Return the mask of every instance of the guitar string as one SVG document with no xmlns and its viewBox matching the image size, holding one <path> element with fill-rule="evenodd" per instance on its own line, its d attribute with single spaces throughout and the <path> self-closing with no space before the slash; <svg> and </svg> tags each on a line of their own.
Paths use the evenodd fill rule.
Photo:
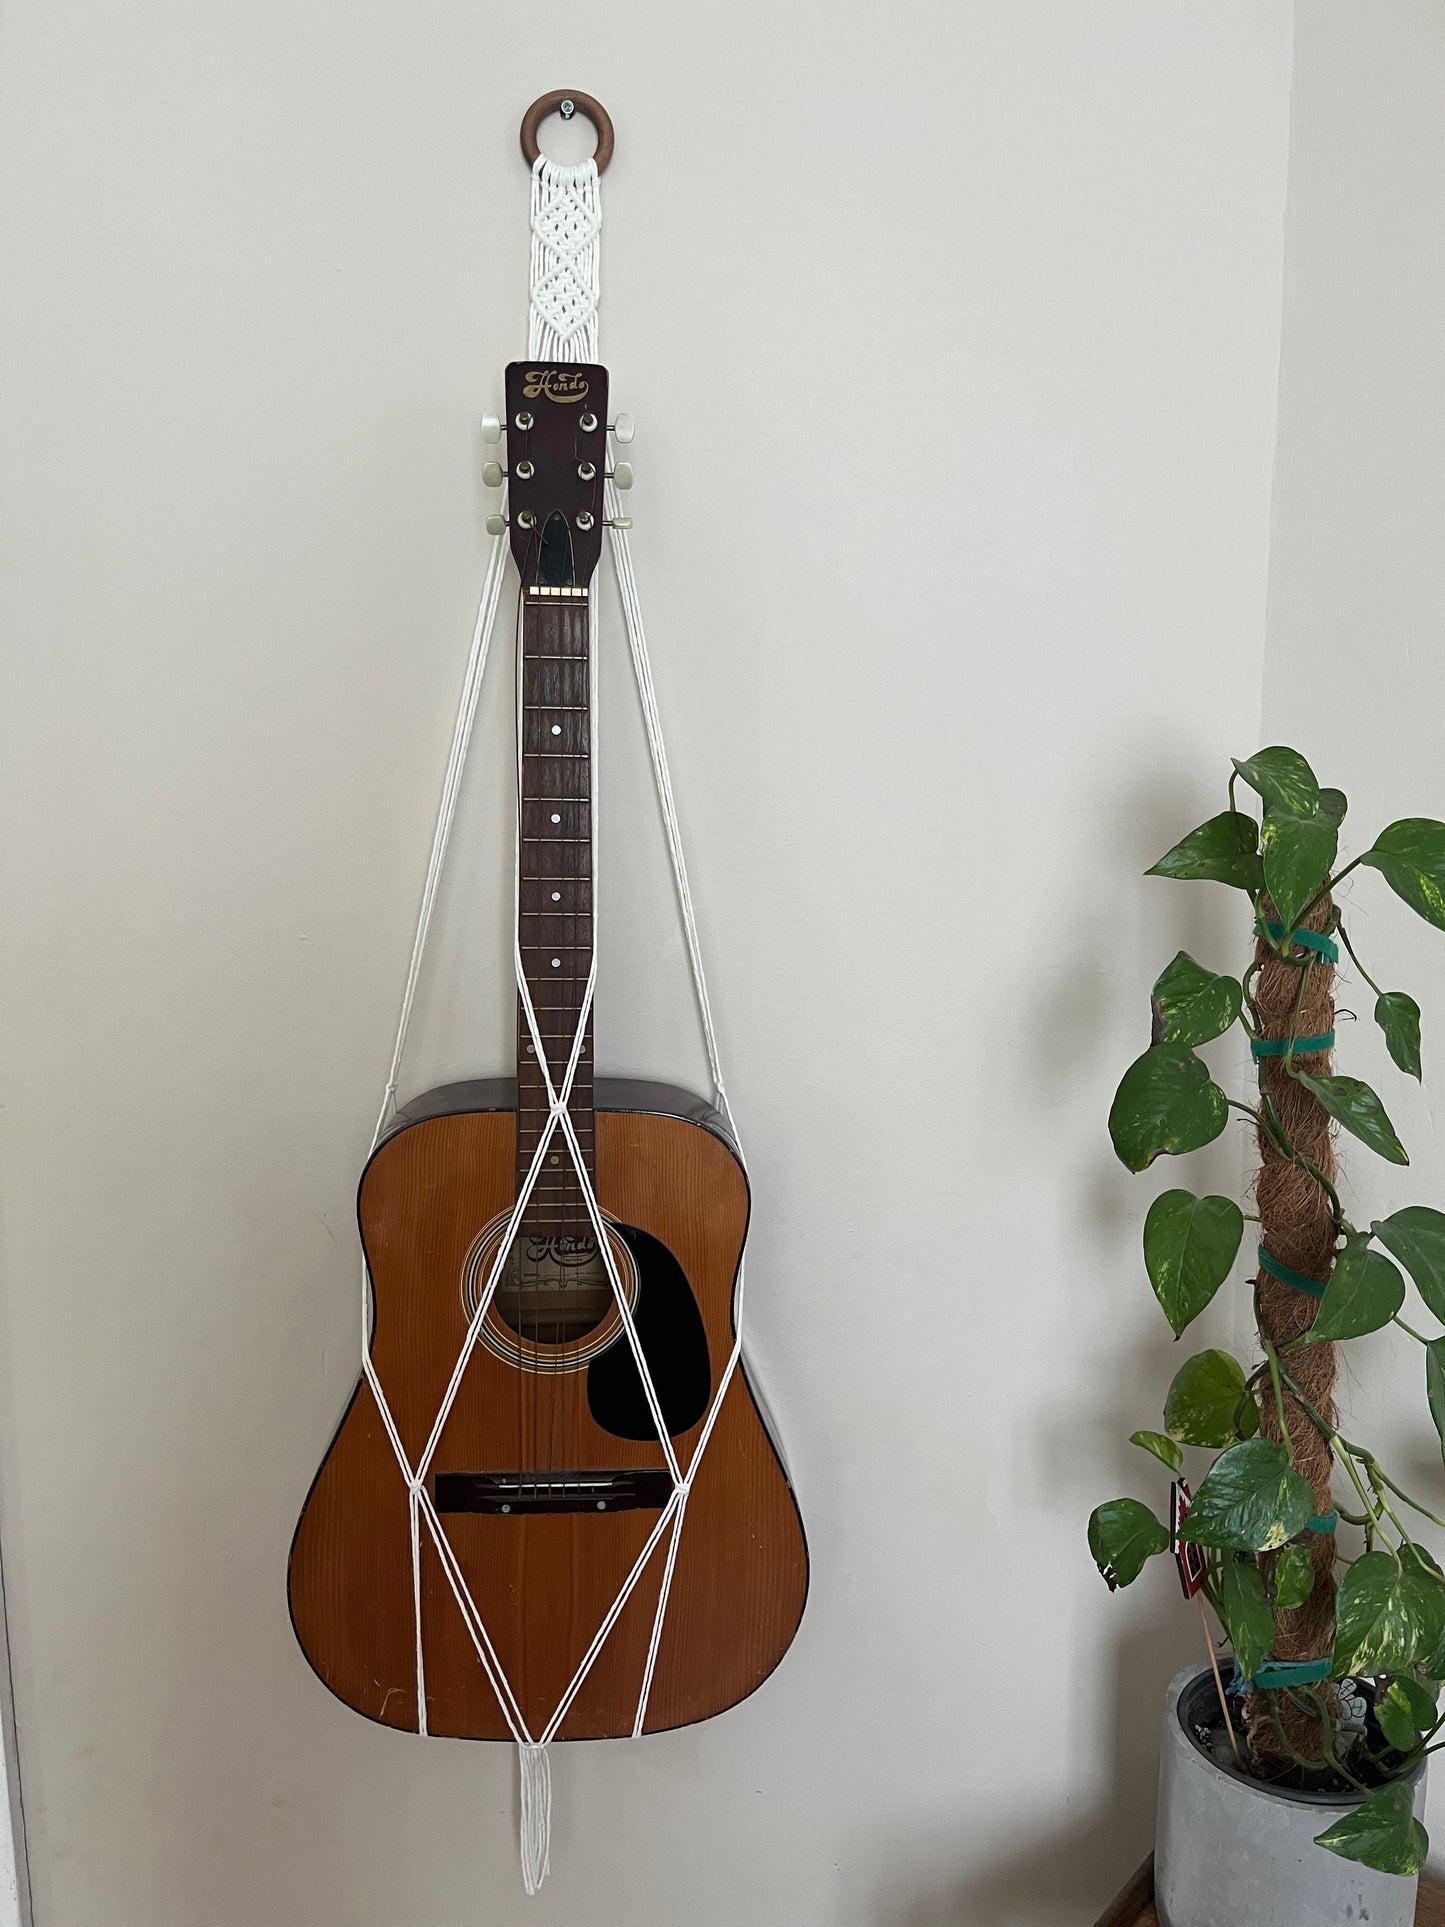
<svg viewBox="0 0 1445 1927">
<path fill-rule="evenodd" d="M 520 732 L 525 710 L 525 633 L 524 594 L 519 593 L 516 607 L 514 642 L 514 670 L 518 724 L 517 801 L 516 833 L 519 850 L 527 830 L 523 746 Z M 528 1402 L 535 1397 L 535 1388 L 523 1371 L 513 1373 L 517 1422 L 516 1464 L 519 1481 L 525 1477 L 529 1456 L 526 1447 Z M 523 1024 L 519 1010 L 515 1020 L 517 1039 L 517 1108 L 514 1130 L 514 1173 L 521 1166 L 523 1119 L 521 1107 L 524 1078 L 522 1036 Z M 519 1285 L 524 1286 L 525 1273 L 522 1267 L 522 1242 L 527 1236 L 525 1222 L 518 1232 L 518 1251 L 508 1254 L 508 1262 L 515 1267 Z M 518 1327 L 522 1336 L 526 1338 L 525 1289 L 519 1293 Z M 524 883 L 519 883 L 516 907 L 518 920 L 522 913 Z"/>
</svg>

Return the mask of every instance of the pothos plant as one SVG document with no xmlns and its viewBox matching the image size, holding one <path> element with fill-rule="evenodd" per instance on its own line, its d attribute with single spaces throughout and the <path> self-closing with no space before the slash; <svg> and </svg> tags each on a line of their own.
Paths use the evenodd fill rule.
<svg viewBox="0 0 1445 1927">
<path fill-rule="evenodd" d="M 1417 817 L 1394 822 L 1351 861 L 1338 862 L 1345 795 L 1320 785 L 1300 752 L 1277 745 L 1233 765 L 1226 809 L 1184 837 L 1147 874 L 1220 883 L 1246 893 L 1255 914 L 1253 957 L 1240 974 L 1217 973 L 1180 951 L 1154 984 L 1152 1044 L 1124 1073 L 1108 1118 L 1115 1153 L 1134 1173 L 1218 1139 L 1232 1110 L 1249 1119 L 1260 1153 L 1250 1214 L 1229 1198 L 1170 1188 L 1151 1203 L 1143 1227 L 1144 1268 L 1177 1339 L 1213 1299 L 1235 1267 L 1249 1222 L 1259 1228 L 1252 1304 L 1261 1357 L 1248 1368 L 1219 1348 L 1196 1353 L 1177 1370 L 1164 1402 L 1162 1431 L 1136 1430 L 1130 1440 L 1182 1479 L 1185 1446 L 1217 1449 L 1173 1537 L 1154 1510 L 1129 1496 L 1100 1505 L 1089 1518 L 1089 1549 L 1111 1587 L 1130 1585 L 1151 1557 L 1175 1550 L 1187 1588 L 1200 1588 L 1232 1643 L 1242 1736 L 1229 1732 L 1243 1770 L 1259 1778 L 1358 1788 L 1362 1802 L 1317 1838 L 1322 1847 L 1386 1872 L 1416 1873 L 1429 1846 L 1406 1783 L 1423 1757 L 1445 1745 L 1445 1574 L 1416 1534 L 1419 1518 L 1445 1527 L 1445 1496 L 1410 1494 L 1374 1453 L 1339 1430 L 1332 1398 L 1336 1348 L 1394 1323 L 1422 1346 L 1425 1401 L 1445 1453 L 1445 1340 L 1406 1318 L 1407 1272 L 1428 1313 L 1445 1327 L 1445 1212 L 1417 1204 L 1361 1225 L 1347 1218 L 1334 1180 L 1333 1139 L 1339 1129 L 1396 1166 L 1409 1161 L 1377 1093 L 1333 1068 L 1333 976 L 1341 945 L 1375 999 L 1373 1015 L 1398 1070 L 1420 1079 L 1420 1009 L 1408 993 L 1380 989 L 1360 962 L 1334 894 L 1345 875 L 1371 868 L 1424 920 L 1445 931 L 1445 823 Z M 1247 1101 L 1227 1095 L 1196 1051 L 1239 1025 L 1248 1040 L 1258 1079 Z M 1337 1536 L 1341 1521 L 1352 1530 L 1348 1553 Z"/>
</svg>

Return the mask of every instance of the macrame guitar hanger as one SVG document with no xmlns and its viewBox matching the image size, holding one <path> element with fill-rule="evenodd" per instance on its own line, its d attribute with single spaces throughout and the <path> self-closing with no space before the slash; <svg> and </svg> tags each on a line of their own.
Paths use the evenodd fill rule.
<svg viewBox="0 0 1445 1927">
<path fill-rule="evenodd" d="M 547 1116 L 425 1446 L 414 1464 L 409 1460 L 370 1351 L 371 1281 L 363 1258 L 361 1304 L 362 1365 L 408 1495 L 418 1731 L 427 1733 L 421 1566 L 423 1534 L 433 1546 L 476 1656 L 519 1751 L 521 1872 L 526 1893 L 534 1895 L 549 1870 L 551 1791 L 550 1746 L 636 1586 L 654 1558 L 662 1560 L 657 1606 L 638 1686 L 633 1736 L 643 1731 L 690 1491 L 741 1357 L 744 1272 L 737 1275 L 734 1341 L 687 1464 L 680 1463 L 668 1431 L 568 1105 L 594 997 L 597 964 L 595 940 L 582 1005 L 564 1074 L 554 1081 L 524 970 L 520 943 L 513 945 L 518 994 L 545 1084 Z M 604 1260 L 619 1317 L 665 1457 L 672 1489 L 657 1521 L 550 1717 L 537 1732 L 529 1728 L 427 1486 L 428 1472 L 527 1205 L 555 1139 L 573 1167 Z M 529 108 L 521 127 L 522 150 L 531 168 L 531 249 L 529 357 L 558 361 L 597 360 L 601 175 L 611 159 L 615 139 L 609 115 L 592 97 L 572 89 L 544 95 Z M 605 496 L 611 551 L 715 1104 L 736 1144 L 740 1142 L 725 1086 L 627 533 L 614 479 L 607 479 Z M 427 942 L 446 859 L 508 558 L 505 516 L 488 518 L 493 533 L 444 779 L 387 1079 L 372 1141 L 374 1152 L 397 1114 L 399 1080 Z M 585 115 L 598 131 L 595 155 L 576 167 L 546 161 L 537 148 L 538 126 L 552 112 Z M 596 601 L 590 602 L 593 758 L 596 767 Z M 630 440 L 630 423 L 622 416 L 608 426 L 616 440 Z M 483 433 L 496 440 L 500 424 L 488 417 Z M 594 807 L 592 875 L 596 886 L 596 816 Z"/>
</svg>

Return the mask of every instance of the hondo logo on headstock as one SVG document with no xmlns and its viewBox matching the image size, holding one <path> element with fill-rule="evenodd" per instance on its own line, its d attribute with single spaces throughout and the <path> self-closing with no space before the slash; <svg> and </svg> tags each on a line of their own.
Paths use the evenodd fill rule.
<svg viewBox="0 0 1445 1927">
<path fill-rule="evenodd" d="M 605 368 L 591 363 L 542 368 L 533 363 L 512 363 L 506 371 L 509 522 L 512 552 L 525 586 L 586 587 L 600 559 L 606 465 L 608 377 Z"/>
<path fill-rule="evenodd" d="M 589 393 L 590 383 L 576 368 L 551 369 L 531 370 L 526 377 L 523 390 L 525 398 L 532 399 L 543 398 L 559 404 L 576 404 L 584 400 Z"/>
</svg>

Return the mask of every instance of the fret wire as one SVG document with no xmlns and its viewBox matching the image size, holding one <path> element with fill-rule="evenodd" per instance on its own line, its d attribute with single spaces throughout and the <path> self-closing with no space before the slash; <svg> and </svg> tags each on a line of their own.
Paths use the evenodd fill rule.
<svg viewBox="0 0 1445 1927">
<path fill-rule="evenodd" d="M 573 1048 L 594 942 L 591 890 L 591 805 L 589 615 L 585 599 L 538 599 L 525 602 L 522 626 L 521 755 L 519 846 L 522 856 L 519 939 L 524 974 L 531 991 L 539 1041 L 555 1081 L 564 1074 Z M 523 1178 L 550 1115 L 540 1063 L 525 1053 L 530 1041 L 525 1012 L 518 1010 L 517 1182 Z M 550 1153 L 562 1161 L 539 1171 L 528 1205 L 548 1227 L 580 1227 L 588 1220 L 580 1185 L 566 1149 Z M 568 1104 L 571 1126 L 589 1173 L 594 1155 L 592 1026 L 589 1012 Z M 532 719 L 550 714 L 571 719 L 555 747 L 545 738 L 538 748 L 538 726 Z M 554 826 L 537 821 L 541 812 L 558 813 L 565 805 L 568 813 Z M 557 851 L 554 857 L 532 858 L 527 852 L 538 847 Z M 553 957 L 563 958 L 566 969 L 551 970 Z M 573 664 L 576 670 L 550 668 L 552 664 Z"/>
</svg>

